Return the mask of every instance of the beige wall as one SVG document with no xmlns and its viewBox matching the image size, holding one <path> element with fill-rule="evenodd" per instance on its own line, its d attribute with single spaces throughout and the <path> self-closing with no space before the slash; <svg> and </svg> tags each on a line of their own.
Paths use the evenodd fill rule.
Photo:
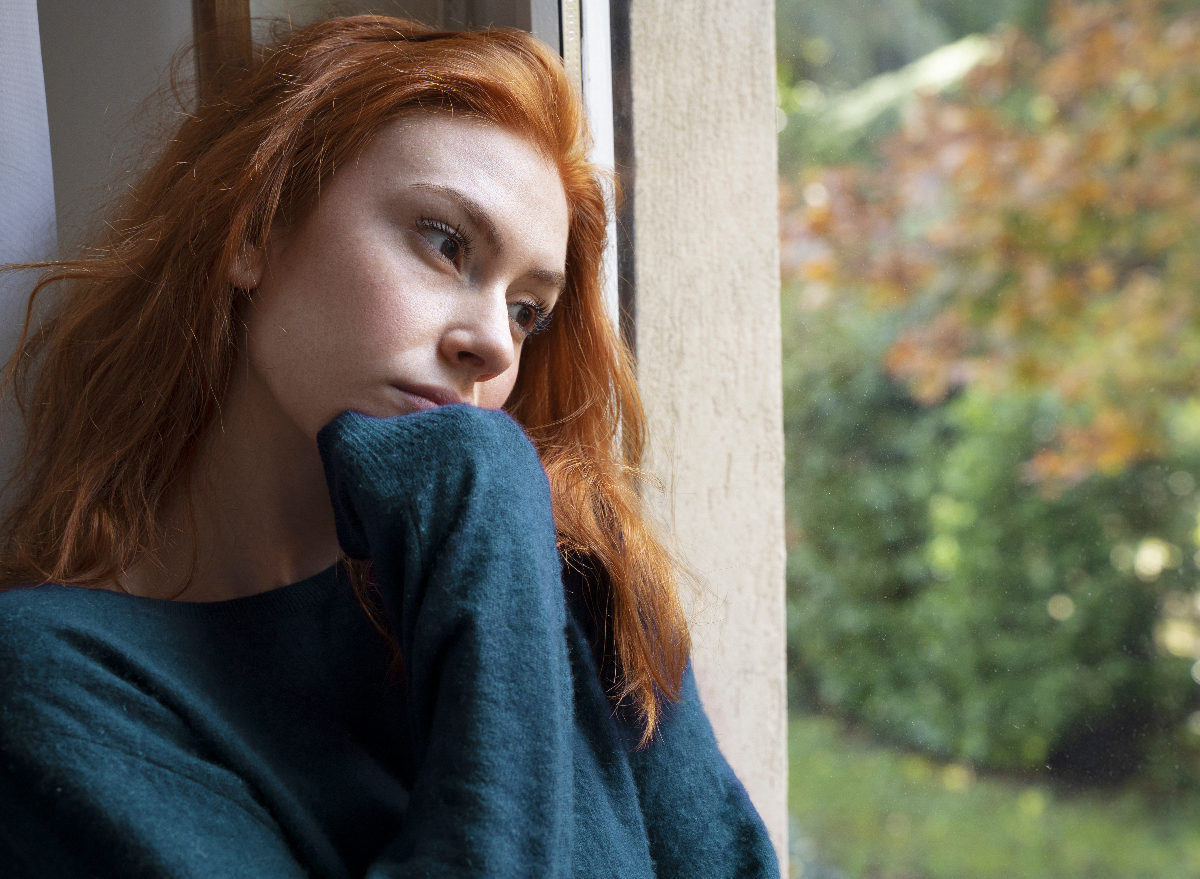
<svg viewBox="0 0 1200 879">
<path fill-rule="evenodd" d="M 696 664 L 702 697 L 727 756 L 766 821 L 782 860 L 786 845 L 786 725 L 781 383 L 777 245 L 773 3 L 767 0 L 640 0 L 632 4 L 631 42 L 636 173 L 637 344 L 639 374 L 653 418 L 653 469 L 673 489 L 663 513 L 673 524 L 679 546 L 706 587 L 695 618 Z"/>
</svg>

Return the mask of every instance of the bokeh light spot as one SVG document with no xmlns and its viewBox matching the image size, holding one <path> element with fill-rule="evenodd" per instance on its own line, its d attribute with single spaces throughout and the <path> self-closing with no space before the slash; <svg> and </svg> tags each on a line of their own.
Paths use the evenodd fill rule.
<svg viewBox="0 0 1200 879">
<path fill-rule="evenodd" d="M 1200 737 L 1200 711 L 1197 711 L 1190 714 L 1187 720 L 1187 726 L 1190 732 Z"/>
<path fill-rule="evenodd" d="M 1047 610 L 1050 616 L 1058 621 L 1065 621 L 1071 618 L 1075 612 L 1075 602 L 1067 595 L 1059 593 L 1051 597 L 1047 603 Z"/>
<path fill-rule="evenodd" d="M 1151 537 L 1145 539 L 1140 542 L 1134 555 L 1133 564 L 1133 569 L 1136 576 L 1143 581 L 1150 582 L 1157 579 L 1164 569 L 1178 567 L 1181 561 L 1181 553 L 1178 548 L 1158 538 Z"/>
<path fill-rule="evenodd" d="M 945 767 L 942 772 L 942 783 L 946 790 L 955 792 L 964 791 L 969 788 L 973 780 L 973 771 L 968 767 L 961 764 L 952 764 Z"/>
<path fill-rule="evenodd" d="M 1022 815 L 1027 817 L 1034 818 L 1041 816 L 1044 812 L 1046 808 L 1046 799 L 1043 793 L 1035 789 L 1030 789 L 1023 792 L 1018 799 L 1018 808 Z"/>
<path fill-rule="evenodd" d="M 1195 479 L 1191 473 L 1182 470 L 1172 473 L 1167 480 L 1169 489 L 1176 495 L 1182 497 L 1191 494 L 1195 488 Z"/>
</svg>

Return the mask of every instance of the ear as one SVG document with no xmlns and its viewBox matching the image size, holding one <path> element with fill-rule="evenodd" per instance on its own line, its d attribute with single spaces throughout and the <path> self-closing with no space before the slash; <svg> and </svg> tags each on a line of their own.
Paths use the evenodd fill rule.
<svg viewBox="0 0 1200 879">
<path fill-rule="evenodd" d="M 263 248 L 244 244 L 230 269 L 229 280 L 235 288 L 250 290 L 257 288 L 261 282 L 265 260 Z"/>
</svg>

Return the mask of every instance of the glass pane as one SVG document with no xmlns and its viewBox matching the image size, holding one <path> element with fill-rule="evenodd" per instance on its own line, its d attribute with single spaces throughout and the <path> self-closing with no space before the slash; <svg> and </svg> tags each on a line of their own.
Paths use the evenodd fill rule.
<svg viewBox="0 0 1200 879">
<path fill-rule="evenodd" d="M 1195 2 L 1062 0 L 779 0 L 777 13 L 787 486 L 791 856 L 793 877 L 1192 877 L 1200 870 L 1200 707 L 1200 16 Z"/>
</svg>

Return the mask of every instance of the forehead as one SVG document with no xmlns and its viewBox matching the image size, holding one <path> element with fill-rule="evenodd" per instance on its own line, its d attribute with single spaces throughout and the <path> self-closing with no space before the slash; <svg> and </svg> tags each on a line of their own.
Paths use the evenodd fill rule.
<svg viewBox="0 0 1200 879">
<path fill-rule="evenodd" d="M 477 115 L 444 111 L 411 112 L 384 124 L 376 131 L 363 155 L 382 144 L 387 149 L 395 150 L 410 145 L 408 160 L 416 164 L 423 165 L 460 158 L 469 158 L 496 170 L 526 160 L 557 175 L 554 162 L 534 140 Z"/>
<path fill-rule="evenodd" d="M 422 183 L 468 191 L 479 203 L 505 207 L 522 213 L 567 221 L 566 197 L 557 167 L 536 145 L 518 134 L 477 117 L 444 113 L 419 113 L 402 117 L 382 126 L 361 154 L 346 170 L 345 176 L 358 177 L 361 184 L 388 189 Z"/>
</svg>

